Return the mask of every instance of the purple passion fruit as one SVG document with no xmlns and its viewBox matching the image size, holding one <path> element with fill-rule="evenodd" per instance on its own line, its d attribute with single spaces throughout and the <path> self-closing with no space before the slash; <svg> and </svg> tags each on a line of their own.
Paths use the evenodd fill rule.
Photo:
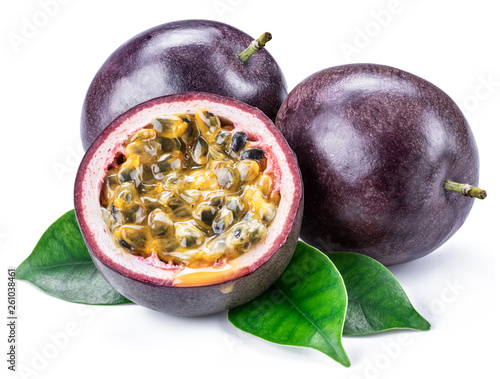
<svg viewBox="0 0 500 379">
<path fill-rule="evenodd" d="M 305 194 L 305 207 L 301 238 L 324 251 L 354 251 L 368 255 L 388 266 L 409 261 L 425 256 L 447 241 L 464 222 L 473 204 L 472 199 L 459 195 L 454 190 L 473 197 L 483 198 L 486 194 L 477 188 L 479 169 L 478 151 L 470 127 L 456 104 L 441 90 L 434 85 L 416 76 L 392 67 L 370 64 L 354 64 L 325 69 L 308 77 L 293 89 L 280 109 L 276 123 L 295 152 L 303 175 Z"/>
<path fill-rule="evenodd" d="M 190 91 L 209 92 L 237 99 L 260 109 L 274 121 L 279 108 L 287 94 L 285 78 L 277 63 L 267 51 L 263 49 L 249 58 L 250 53 L 263 46 L 271 37 L 268 32 L 258 39 L 259 43 L 254 42 L 252 37 L 233 27 L 219 22 L 204 20 L 184 20 L 161 25 L 143 32 L 123 44 L 106 60 L 95 76 L 88 90 L 83 106 L 81 122 L 81 135 L 84 148 L 87 149 L 100 132 L 116 117 L 139 103 L 161 96 Z"/>
<path fill-rule="evenodd" d="M 103 131 L 87 151 L 79 168 L 75 188 L 75 212 L 83 235 L 96 266 L 115 289 L 134 302 L 165 313 L 191 316 L 209 314 L 236 306 L 252 299 L 269 287 L 281 274 L 292 256 L 298 237 L 302 216 L 302 182 L 295 156 L 273 123 L 259 110 L 236 100 L 212 94 L 192 92 L 157 98 L 138 105 L 117 118 Z"/>
</svg>

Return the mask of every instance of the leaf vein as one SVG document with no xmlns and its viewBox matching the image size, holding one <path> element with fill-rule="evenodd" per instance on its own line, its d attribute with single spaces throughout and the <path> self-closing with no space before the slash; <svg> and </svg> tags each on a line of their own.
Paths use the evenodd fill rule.
<svg viewBox="0 0 500 379">
<path fill-rule="evenodd" d="M 300 314 L 312 325 L 315 327 L 315 328 L 330 347 L 336 352 L 337 350 L 330 340 L 325 334 L 323 330 L 317 325 L 316 325 L 314 321 L 308 317 L 308 315 L 303 312 L 285 293 L 278 283 L 275 283 L 276 287 L 281 291 L 283 295 L 298 312 Z"/>
<path fill-rule="evenodd" d="M 64 267 L 68 266 L 72 267 L 82 265 L 93 265 L 93 262 L 91 261 L 74 261 L 76 262 L 59 263 L 51 265 L 41 265 L 35 266 L 35 268 L 39 268 L 48 269 Z"/>
</svg>

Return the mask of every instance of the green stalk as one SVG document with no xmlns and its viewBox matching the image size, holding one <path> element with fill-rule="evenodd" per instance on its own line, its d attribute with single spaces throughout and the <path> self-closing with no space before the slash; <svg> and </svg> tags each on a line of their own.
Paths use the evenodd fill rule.
<svg viewBox="0 0 500 379">
<path fill-rule="evenodd" d="M 450 180 L 447 180 L 444 185 L 445 191 L 452 191 L 460 193 L 465 196 L 473 197 L 475 198 L 482 199 L 486 198 L 487 194 L 486 191 L 468 184 L 462 184 L 454 182 Z"/>
<path fill-rule="evenodd" d="M 239 59 L 243 62 L 247 62 L 250 57 L 255 53 L 265 46 L 266 43 L 272 39 L 272 37 L 271 33 L 267 32 L 263 34 L 256 40 L 252 41 L 252 42 L 245 50 L 241 51 L 238 55 Z"/>
</svg>

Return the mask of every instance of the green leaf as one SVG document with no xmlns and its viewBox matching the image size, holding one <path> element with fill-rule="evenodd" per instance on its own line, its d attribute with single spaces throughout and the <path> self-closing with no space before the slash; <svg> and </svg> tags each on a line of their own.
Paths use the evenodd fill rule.
<svg viewBox="0 0 500 379">
<path fill-rule="evenodd" d="M 356 253 L 328 253 L 327 255 L 336 266 L 343 278 L 347 291 L 349 301 L 343 335 L 361 335 L 375 333 L 391 329 L 403 329 L 430 330 L 430 324 L 415 310 L 401 286 L 389 270 L 377 261 L 367 256 Z"/>
<path fill-rule="evenodd" d="M 48 294 L 61 299 L 77 303 L 106 305 L 130 303 L 130 301 L 114 290 L 98 271 L 90 256 L 77 223 L 74 211 L 72 210 L 65 214 L 52 224 L 42 236 L 32 253 L 25 261 L 20 264 L 16 270 L 16 279 L 26 280 L 32 283 Z"/>
<path fill-rule="evenodd" d="M 347 300 L 346 291 L 341 276 L 330 260 L 321 252 L 299 241 L 291 261 L 282 275 L 274 285 L 253 301 L 230 310 L 229 319 L 235 326 L 247 332 L 269 341 L 280 344 L 309 347 L 319 350 L 345 366 L 350 366 L 350 362 L 341 344 L 342 332 L 347 306 Z"/>
</svg>

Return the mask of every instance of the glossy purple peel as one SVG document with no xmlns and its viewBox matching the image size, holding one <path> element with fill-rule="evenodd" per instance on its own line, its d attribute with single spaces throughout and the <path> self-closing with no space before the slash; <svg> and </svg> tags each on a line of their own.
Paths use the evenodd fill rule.
<svg viewBox="0 0 500 379">
<path fill-rule="evenodd" d="M 237 55 L 247 49 L 254 39 L 249 35 L 227 24 L 206 20 L 182 20 L 161 25 L 143 32 L 127 41 L 110 56 L 96 74 L 88 90 L 83 107 L 81 122 L 81 136 L 84 148 L 87 149 L 100 132 L 118 116 L 139 103 L 161 96 L 190 91 L 208 92 L 234 98 L 258 108 L 274 121 L 279 108 L 287 94 L 285 78 L 277 63 L 266 49 L 262 49 L 243 62 Z"/>
<path fill-rule="evenodd" d="M 372 64 L 354 64 L 325 69 L 308 77 L 292 90 L 279 111 L 276 123 L 295 152 L 303 175 L 305 194 L 305 207 L 301 238 L 326 252 L 351 251 L 367 254 L 388 266 L 409 261 L 425 256 L 447 241 L 464 222 L 473 204 L 471 197 L 484 198 L 487 194 L 478 188 L 479 164 L 477 147 L 471 130 L 461 111 L 448 95 L 434 85 L 419 77 L 395 68 Z"/>
</svg>

